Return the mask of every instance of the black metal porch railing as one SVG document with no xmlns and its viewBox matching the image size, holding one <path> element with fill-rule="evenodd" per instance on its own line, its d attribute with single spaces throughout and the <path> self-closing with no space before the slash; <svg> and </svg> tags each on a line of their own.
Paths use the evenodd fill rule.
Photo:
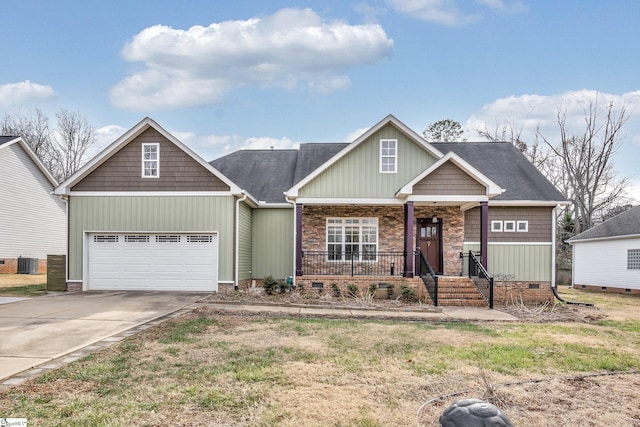
<svg viewBox="0 0 640 427">
<path fill-rule="evenodd" d="M 421 277 L 426 289 L 434 304 L 434 306 L 438 306 L 438 277 L 431 266 L 421 250 L 418 248 L 416 248 L 416 257 L 417 261 L 416 263 L 419 276 Z"/>
<path fill-rule="evenodd" d="M 406 252 L 359 252 L 337 251 L 302 251 L 302 269 L 304 275 L 335 275 L 358 276 L 400 276 L 404 274 L 404 269 Z"/>
<path fill-rule="evenodd" d="M 494 280 L 492 276 L 490 276 L 488 272 L 478 259 L 479 254 L 474 253 L 474 251 L 469 251 L 469 255 L 468 272 L 469 276 L 474 282 L 477 288 L 482 295 L 489 306 L 492 310 L 494 306 Z"/>
</svg>

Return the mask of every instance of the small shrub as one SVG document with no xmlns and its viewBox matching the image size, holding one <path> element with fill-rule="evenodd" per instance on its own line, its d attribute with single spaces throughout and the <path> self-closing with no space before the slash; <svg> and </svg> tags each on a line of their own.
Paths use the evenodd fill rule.
<svg viewBox="0 0 640 427">
<path fill-rule="evenodd" d="M 342 296 L 342 292 L 340 288 L 336 282 L 330 284 L 332 291 L 332 295 L 335 297 L 339 298 Z"/>
<path fill-rule="evenodd" d="M 274 279 L 273 276 L 268 276 L 263 279 L 263 286 L 267 295 L 273 295 L 279 287 L 279 285 L 278 280 Z"/>
<path fill-rule="evenodd" d="M 348 284 L 347 287 L 348 294 L 349 296 L 354 298 L 357 297 L 358 293 L 358 286 L 354 284 Z"/>
<path fill-rule="evenodd" d="M 390 300 L 393 296 L 395 285 L 392 283 L 388 283 L 386 284 L 387 290 L 387 294 Z"/>
<path fill-rule="evenodd" d="M 413 302 L 417 301 L 417 298 L 416 293 L 414 289 L 403 285 L 404 286 L 400 286 L 400 299 L 406 302 Z"/>
<path fill-rule="evenodd" d="M 371 283 L 369 286 L 368 291 L 369 295 L 374 296 L 377 290 L 378 286 L 376 283 Z"/>
<path fill-rule="evenodd" d="M 288 283 L 284 279 L 281 279 L 277 280 L 277 288 L 280 294 L 286 293 L 290 288 Z"/>
<path fill-rule="evenodd" d="M 303 281 L 299 281 L 301 282 L 297 282 L 296 288 L 300 294 L 303 294 L 305 289 L 305 286 Z"/>
</svg>

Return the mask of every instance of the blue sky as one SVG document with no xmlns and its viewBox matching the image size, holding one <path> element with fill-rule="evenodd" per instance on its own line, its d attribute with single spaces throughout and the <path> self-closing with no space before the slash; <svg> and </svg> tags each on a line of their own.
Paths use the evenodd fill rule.
<svg viewBox="0 0 640 427">
<path fill-rule="evenodd" d="M 486 127 L 492 130 L 505 121 L 515 122 L 529 141 L 536 125 L 551 142 L 559 137 L 556 115 L 559 106 L 567 111 L 567 123 L 579 134 L 583 107 L 597 95 L 601 106 L 609 102 L 627 108 L 626 140 L 616 160 L 616 169 L 635 183 L 631 195 L 640 201 L 640 58 L 638 54 L 640 3 L 635 0 L 597 1 L 461 0 L 211 1 L 133 1 L 62 1 L 2 0 L 0 18 L 2 30 L 0 80 L 0 113 L 29 112 L 36 107 L 52 115 L 61 108 L 83 112 L 97 129 L 101 148 L 148 115 L 208 161 L 240 148 L 292 147 L 301 142 L 341 142 L 349 140 L 390 113 L 418 132 L 439 119 L 450 118 L 464 124 L 469 139 L 477 139 L 475 129 Z"/>
</svg>

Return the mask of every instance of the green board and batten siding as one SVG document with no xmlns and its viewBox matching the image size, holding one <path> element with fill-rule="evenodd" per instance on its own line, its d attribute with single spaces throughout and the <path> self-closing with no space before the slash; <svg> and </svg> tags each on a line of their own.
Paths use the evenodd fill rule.
<svg viewBox="0 0 640 427">
<path fill-rule="evenodd" d="M 521 281 L 551 281 L 552 261 L 552 248 L 551 244 L 509 244 L 505 245 L 495 244 L 489 244 L 488 249 L 489 265 L 488 272 L 498 280 L 504 280 L 504 276 L 508 276 L 510 280 Z M 480 244 L 464 244 L 464 250 L 466 254 L 471 250 L 476 251 L 480 250 Z M 467 267 L 465 264 L 463 273 L 467 274 Z"/>
<path fill-rule="evenodd" d="M 72 221 L 69 225 L 69 280 L 83 280 L 83 235 L 84 231 L 143 232 L 218 232 L 219 267 L 218 280 L 222 282 L 233 282 L 234 197 L 230 196 L 71 196 L 69 202 L 69 217 Z"/>
<path fill-rule="evenodd" d="M 240 205 L 239 215 L 238 256 L 238 280 L 248 280 L 252 278 L 252 210 L 246 203 L 242 202 Z"/>
<path fill-rule="evenodd" d="M 288 277 L 293 274 L 293 209 L 254 209 L 252 225 L 253 261 L 253 277 L 259 279 L 270 275 L 279 279 Z"/>
<path fill-rule="evenodd" d="M 326 198 L 393 198 L 398 189 L 434 163 L 437 159 L 392 125 L 387 125 L 360 144 L 306 185 L 299 190 L 299 197 Z M 379 172 L 380 144 L 380 139 L 394 139 L 398 140 L 397 149 L 397 167 L 398 173 L 384 174 Z"/>
</svg>

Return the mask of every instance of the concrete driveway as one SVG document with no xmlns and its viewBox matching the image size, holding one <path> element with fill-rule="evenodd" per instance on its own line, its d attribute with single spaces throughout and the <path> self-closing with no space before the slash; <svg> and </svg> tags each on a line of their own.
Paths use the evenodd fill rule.
<svg viewBox="0 0 640 427">
<path fill-rule="evenodd" d="M 14 302 L 0 305 L 0 380 L 60 357 L 158 318 L 168 315 L 194 303 L 207 294 L 180 292 L 117 292 L 89 292 L 53 295 Z"/>
</svg>

